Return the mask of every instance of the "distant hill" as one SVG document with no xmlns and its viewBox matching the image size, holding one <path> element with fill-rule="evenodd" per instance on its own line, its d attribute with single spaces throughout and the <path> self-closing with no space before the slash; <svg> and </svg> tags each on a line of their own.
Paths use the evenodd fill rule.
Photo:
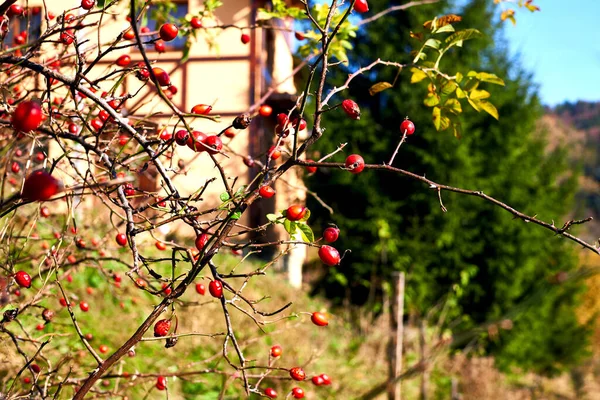
<svg viewBox="0 0 600 400">
<path fill-rule="evenodd" d="M 585 235 L 588 240 L 595 241 L 600 237 L 600 102 L 589 102 L 580 101 L 573 103 L 567 102 L 552 108 L 546 108 L 546 114 L 540 124 L 549 131 L 550 142 L 551 146 L 559 141 L 567 144 L 574 164 L 583 167 L 583 175 L 580 180 L 580 192 L 578 196 L 579 209 L 574 211 L 577 217 L 585 217 L 590 216 L 594 217 L 594 221 L 586 226 L 586 231 Z"/>
</svg>

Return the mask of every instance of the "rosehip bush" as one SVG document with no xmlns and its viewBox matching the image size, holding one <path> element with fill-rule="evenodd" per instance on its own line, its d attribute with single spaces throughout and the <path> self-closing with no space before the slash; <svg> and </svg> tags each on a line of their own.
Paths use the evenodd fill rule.
<svg viewBox="0 0 600 400">
<path fill-rule="evenodd" d="M 353 175 L 375 173 L 377 168 L 412 177 L 442 190 L 462 192 L 374 160 L 365 160 L 358 154 L 344 154 L 342 145 L 328 154 L 314 154 L 311 147 L 322 135 L 334 133 L 326 128 L 328 112 L 343 112 L 354 122 L 360 122 L 361 110 L 357 103 L 341 96 L 357 76 L 385 63 L 380 60 L 353 73 L 341 87 L 329 85 L 327 70 L 344 59 L 358 26 L 352 16 L 372 13 L 366 0 L 338 3 L 325 13 L 322 4 L 303 10 L 274 1 L 274 7 L 251 14 L 262 20 L 223 26 L 218 15 L 221 1 L 208 0 L 199 11 L 177 13 L 177 2 L 81 1 L 76 10 L 62 10 L 55 1 L 27 9 L 11 0 L 1 5 L 0 39 L 13 38 L 0 55 L 0 73 L 4 87 L 1 130 L 3 176 L 0 209 L 3 236 L 2 253 L 0 339 L 11 348 L 11 375 L 0 396 L 42 398 L 127 397 L 128 392 L 174 391 L 180 376 L 212 374 L 241 393 L 303 398 L 306 391 L 318 390 L 303 382 L 316 373 L 306 359 L 286 347 L 265 345 L 257 351 L 248 331 L 237 329 L 244 320 L 254 328 L 277 323 L 299 323 L 309 332 L 333 330 L 339 319 L 327 317 L 331 314 L 297 309 L 282 298 L 268 304 L 262 301 L 283 290 L 273 283 L 263 298 L 249 291 L 277 260 L 292 248 L 308 248 L 322 261 L 325 274 L 344 268 L 346 250 L 325 244 L 336 242 L 341 231 L 334 227 L 325 228 L 322 239 L 314 237 L 309 208 L 282 185 L 294 172 L 307 170 L 316 180 L 324 169 L 344 169 Z M 218 47 L 219 35 L 235 32 L 235 52 L 254 54 L 263 40 L 262 30 L 281 31 L 280 27 L 265 20 L 300 18 L 314 25 L 303 33 L 295 32 L 306 67 L 306 82 L 291 102 L 269 101 L 276 85 L 238 115 L 229 115 L 222 103 L 238 104 L 240 99 L 222 99 L 221 93 L 201 93 L 211 98 L 184 111 L 180 102 L 186 92 L 203 92 L 202 80 L 221 80 L 222 87 L 231 87 L 230 76 L 189 76 L 181 82 L 177 68 L 190 59 L 194 46 Z M 410 69 L 415 82 L 426 79 L 437 82 L 427 92 L 443 91 L 448 107 L 434 109 L 434 129 L 457 129 L 453 123 L 465 98 L 456 95 L 459 85 L 445 73 L 422 62 L 428 49 L 424 45 Z M 444 52 L 476 34 L 447 35 L 456 18 L 446 17 L 425 23 L 429 35 L 445 35 Z M 503 81 L 494 75 L 469 73 L 460 89 L 464 93 Z M 399 120 L 401 137 L 418 136 L 420 121 Z M 263 266 L 246 260 L 267 248 L 280 254 Z M 43 26 L 37 34 L 15 31 L 17 25 L 36 19 Z M 219 343 L 214 354 L 188 344 L 194 339 Z M 319 386 L 336 384 L 335 370 L 318 375 Z M 494 106 L 471 97 L 468 103 L 494 115 Z M 160 61 L 172 46 L 177 52 L 178 65 Z M 256 240 L 274 230 L 278 240 Z M 264 219 L 260 224 L 248 216 L 258 211 Z M 276 376 L 277 390 L 262 382 Z M 313 347 L 306 332 L 296 339 Z M 190 367 L 201 358 L 208 368 Z M 401 70 L 405 66 L 392 61 L 384 64 Z M 265 212 L 264 203 L 278 207 Z M 202 313 L 205 324 L 194 324 Z M 225 253 L 236 265 L 227 265 Z M 370 88 L 374 94 L 387 88 Z"/>
</svg>

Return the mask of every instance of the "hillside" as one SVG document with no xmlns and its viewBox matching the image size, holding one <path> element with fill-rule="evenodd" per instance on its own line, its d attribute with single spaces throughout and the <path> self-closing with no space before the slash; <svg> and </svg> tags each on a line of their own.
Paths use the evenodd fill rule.
<svg viewBox="0 0 600 400">
<path fill-rule="evenodd" d="M 563 140 L 567 143 L 574 166 L 581 167 L 583 172 L 580 178 L 580 191 L 578 195 L 578 209 L 574 211 L 576 217 L 583 217 L 592 216 L 595 220 L 586 226 L 585 236 L 589 240 L 595 241 L 600 235 L 600 159 L 599 155 L 600 147 L 600 102 L 589 102 L 579 101 L 575 103 L 566 102 L 553 108 L 548 108 L 542 123 L 549 130 L 551 144 Z"/>
</svg>

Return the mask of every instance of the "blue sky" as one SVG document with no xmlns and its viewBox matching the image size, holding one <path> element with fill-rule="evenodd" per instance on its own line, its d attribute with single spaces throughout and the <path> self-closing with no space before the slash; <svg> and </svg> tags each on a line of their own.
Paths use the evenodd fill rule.
<svg viewBox="0 0 600 400">
<path fill-rule="evenodd" d="M 535 80 L 540 86 L 540 93 L 543 104 L 554 105 L 568 100 L 572 102 L 577 100 L 600 101 L 600 0 L 537 0 L 533 2 L 541 8 L 541 12 L 531 13 L 525 9 L 517 12 L 517 25 L 515 26 L 508 22 L 505 30 L 512 53 L 519 52 L 524 68 L 535 73 Z"/>
</svg>

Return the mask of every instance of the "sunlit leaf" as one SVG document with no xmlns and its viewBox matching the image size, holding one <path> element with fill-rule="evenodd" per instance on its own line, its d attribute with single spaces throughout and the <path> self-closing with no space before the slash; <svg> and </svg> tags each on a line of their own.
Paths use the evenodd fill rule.
<svg viewBox="0 0 600 400">
<path fill-rule="evenodd" d="M 415 83 L 419 82 L 428 77 L 428 75 L 426 73 L 419 69 L 413 67 L 411 70 L 412 74 L 411 79 L 411 83 Z"/>
<path fill-rule="evenodd" d="M 301 237 L 304 242 L 311 243 L 314 241 L 314 234 L 311 228 L 306 224 L 298 224 L 298 229 L 300 233 Z"/>
<path fill-rule="evenodd" d="M 490 97 L 490 93 L 484 90 L 474 90 L 470 92 L 469 97 L 473 100 L 478 100 L 485 99 Z"/>
<path fill-rule="evenodd" d="M 448 99 L 444 104 L 444 107 L 450 111 L 456 114 L 458 114 L 462 112 L 462 108 L 461 104 L 457 99 L 451 98 L 452 99 Z"/>
<path fill-rule="evenodd" d="M 485 111 L 493 117 L 498 120 L 499 119 L 499 115 L 498 111 L 494 105 L 484 100 L 483 100 L 478 103 L 479 107 Z"/>
<path fill-rule="evenodd" d="M 446 83 L 442 85 L 441 90 L 441 94 L 447 96 L 454 92 L 457 89 L 458 85 L 453 81 L 447 81 Z"/>
<path fill-rule="evenodd" d="M 490 73 L 483 72 L 479 72 L 476 76 L 480 81 L 499 85 L 504 86 L 505 82 L 501 78 L 494 74 Z"/>
<path fill-rule="evenodd" d="M 436 39 L 430 38 L 424 44 L 424 46 L 433 48 L 438 50 L 441 44 L 441 41 Z"/>
<path fill-rule="evenodd" d="M 436 93 L 428 93 L 427 97 L 424 100 L 424 105 L 428 106 L 429 107 L 433 107 L 439 104 L 440 102 L 440 98 L 438 94 Z"/>
<path fill-rule="evenodd" d="M 440 131 L 441 125 L 441 108 L 439 107 L 434 107 L 432 113 L 432 117 L 434 125 L 437 131 Z"/>
<path fill-rule="evenodd" d="M 446 38 L 445 43 L 448 49 L 454 45 L 456 45 L 460 42 L 482 36 L 481 32 L 476 29 L 467 29 L 460 31 L 456 32 Z"/>
<path fill-rule="evenodd" d="M 370 87 L 369 90 L 370 95 L 373 96 L 376 94 L 385 90 L 393 87 L 391 83 L 385 82 L 378 82 Z"/>
</svg>

